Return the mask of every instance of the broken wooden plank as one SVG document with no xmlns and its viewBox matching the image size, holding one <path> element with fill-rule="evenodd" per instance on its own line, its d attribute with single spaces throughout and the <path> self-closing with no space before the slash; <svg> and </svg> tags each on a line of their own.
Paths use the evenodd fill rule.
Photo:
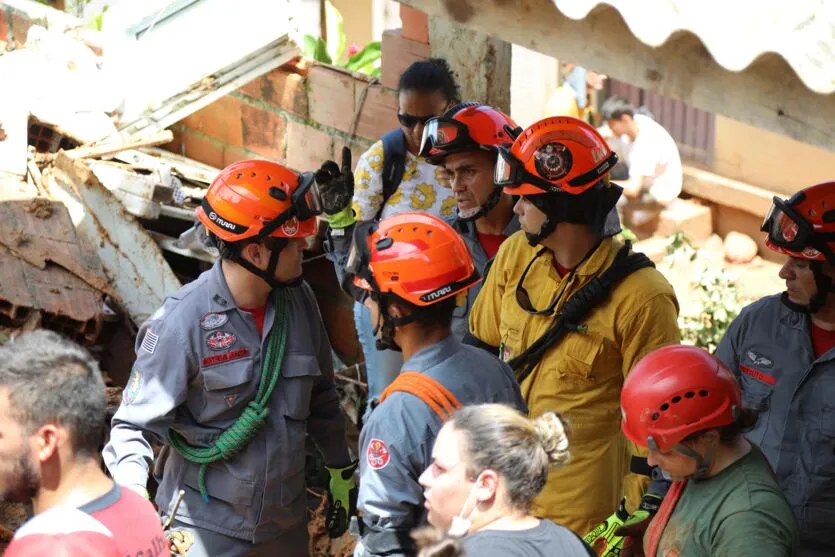
<svg viewBox="0 0 835 557">
<path fill-rule="evenodd" d="M 55 159 L 55 164 L 44 173 L 44 180 L 52 197 L 62 202 L 67 206 L 78 234 L 85 241 L 96 247 L 104 268 L 111 278 L 113 288 L 119 295 L 118 299 L 136 325 L 140 325 L 163 303 L 165 296 L 178 290 L 181 284 L 164 258 L 161 249 L 135 218 L 127 212 L 118 199 L 100 182 L 87 164 L 80 160 L 74 160 L 60 152 Z"/>
<path fill-rule="evenodd" d="M 76 148 L 65 152 L 66 156 L 72 159 L 89 158 L 103 158 L 114 155 L 122 151 L 143 147 L 159 145 L 169 143 L 173 140 L 173 133 L 169 130 L 160 130 L 152 134 L 141 137 L 132 136 L 125 140 L 112 142 L 112 141 L 96 145 Z"/>
<path fill-rule="evenodd" d="M 15 102 L 14 98 L 0 102 L 0 171 L 23 177 L 27 171 L 28 146 L 27 142 L 28 124 L 28 111 L 19 102 Z"/>
</svg>

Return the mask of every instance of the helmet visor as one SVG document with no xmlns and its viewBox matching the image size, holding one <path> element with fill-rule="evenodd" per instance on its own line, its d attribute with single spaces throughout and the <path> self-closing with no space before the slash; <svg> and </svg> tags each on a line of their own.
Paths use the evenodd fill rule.
<svg viewBox="0 0 835 557">
<path fill-rule="evenodd" d="M 494 170 L 494 181 L 497 186 L 510 187 L 515 187 L 519 185 L 514 182 L 513 176 L 514 164 L 515 160 L 509 152 L 504 148 L 500 148 L 496 163 Z"/>
<path fill-rule="evenodd" d="M 808 247 L 812 234 L 812 226 L 781 199 L 774 197 L 773 203 L 762 224 L 761 231 L 768 233 L 768 240 L 776 246 L 794 252 L 802 252 L 804 248 Z"/>
</svg>

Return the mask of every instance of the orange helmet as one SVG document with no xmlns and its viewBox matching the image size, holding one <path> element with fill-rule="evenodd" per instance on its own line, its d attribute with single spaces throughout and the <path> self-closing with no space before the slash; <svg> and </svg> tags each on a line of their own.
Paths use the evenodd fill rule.
<svg viewBox="0 0 835 557">
<path fill-rule="evenodd" d="M 598 183 L 616 164 L 618 158 L 595 128 L 583 121 L 572 117 L 549 117 L 535 123 L 526 129 L 516 138 L 511 147 L 499 147 L 499 155 L 495 169 L 495 183 L 505 187 L 505 192 L 514 195 L 531 195 L 564 192 L 574 195 L 579 195 Z"/>
<path fill-rule="evenodd" d="M 420 154 L 433 164 L 437 164 L 448 155 L 461 152 L 479 150 L 496 151 L 500 145 L 512 145 L 515 130 L 521 131 L 510 117 L 496 108 L 475 102 L 465 102 L 457 105 L 448 110 L 444 115 L 428 120 L 424 128 Z"/>
<path fill-rule="evenodd" d="M 233 243 L 253 237 L 301 238 L 316 234 L 316 217 L 322 211 L 313 174 L 309 172 L 298 174 L 277 163 L 263 160 L 246 160 L 232 164 L 220 172 L 209 187 L 200 207 L 196 208 L 196 216 L 207 230 L 225 242 Z"/>
<path fill-rule="evenodd" d="M 720 360 L 703 349 L 692 346 L 672 345 L 655 350 L 640 360 L 626 378 L 621 395 L 622 429 L 626 437 L 638 445 L 655 450 L 680 449 L 679 444 L 689 435 L 708 429 L 721 427 L 733 423 L 742 407 L 742 397 L 739 385 L 734 377 Z"/>
<path fill-rule="evenodd" d="M 774 196 L 772 205 L 761 226 L 761 230 L 767 233 L 766 246 L 772 250 L 792 257 L 816 261 L 828 260 L 835 265 L 835 182 L 828 182 L 806 188 L 796 193 L 787 201 Z"/>
<path fill-rule="evenodd" d="M 345 269 L 347 277 L 353 277 L 353 286 L 372 294 L 391 294 L 411 304 L 422 307 L 431 305 L 451 297 L 471 287 L 481 279 L 466 245 L 460 235 L 450 226 L 438 217 L 424 213 L 406 212 L 382 219 L 379 223 L 370 221 L 357 225 L 354 234 L 353 243 Z"/>
</svg>

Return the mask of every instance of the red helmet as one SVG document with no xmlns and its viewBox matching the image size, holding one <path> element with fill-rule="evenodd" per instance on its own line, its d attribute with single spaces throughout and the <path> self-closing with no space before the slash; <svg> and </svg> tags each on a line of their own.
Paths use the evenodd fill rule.
<svg viewBox="0 0 835 557">
<path fill-rule="evenodd" d="M 735 378 L 719 359 L 700 348 L 683 345 L 672 345 L 655 350 L 642 358 L 629 374 L 624 383 L 621 395 L 621 405 L 623 416 L 622 429 L 627 438 L 640 446 L 656 450 L 668 450 L 675 447 L 689 435 L 708 429 L 725 426 L 734 422 L 742 405 L 741 390 Z"/>
<path fill-rule="evenodd" d="M 478 150 L 496 151 L 500 145 L 511 145 L 514 138 L 512 134 L 518 128 L 515 122 L 503 112 L 493 107 L 474 102 L 466 102 L 452 107 L 444 115 L 428 120 L 424 128 L 420 154 L 433 164 L 437 164 L 447 156 L 455 153 Z"/>
<path fill-rule="evenodd" d="M 481 278 L 463 239 L 454 229 L 438 217 L 424 213 L 405 212 L 383 219 L 378 223 L 371 221 L 357 225 L 354 235 L 354 242 L 346 264 L 346 275 L 353 275 L 354 286 L 366 291 L 394 295 L 417 306 L 428 306 L 456 295 L 477 283 Z"/>
<path fill-rule="evenodd" d="M 221 171 L 209 187 L 200 207 L 196 208 L 196 216 L 206 229 L 223 241 L 232 243 L 254 237 L 301 238 L 316 234 L 316 216 L 322 211 L 313 174 L 309 172 L 298 174 L 277 163 L 263 160 L 245 160 L 230 165 Z"/>
<path fill-rule="evenodd" d="M 539 121 L 524 130 L 515 140 L 510 148 L 500 146 L 495 171 L 495 183 L 505 187 L 505 192 L 514 195 L 532 195 L 562 192 L 579 195 L 598 183 L 616 164 L 618 158 L 595 128 L 582 120 L 570 117 L 551 117 Z"/>
<path fill-rule="evenodd" d="M 835 182 L 828 182 L 806 188 L 796 193 L 787 201 L 774 196 L 772 205 L 760 229 L 767 234 L 766 246 L 774 251 L 796 258 L 821 261 L 828 260 L 835 265 Z"/>
</svg>

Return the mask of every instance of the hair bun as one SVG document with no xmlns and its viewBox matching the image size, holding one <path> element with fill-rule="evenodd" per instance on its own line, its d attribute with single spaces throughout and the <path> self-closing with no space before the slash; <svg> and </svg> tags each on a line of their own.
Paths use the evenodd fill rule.
<svg viewBox="0 0 835 557">
<path fill-rule="evenodd" d="M 534 422 L 537 436 L 548 457 L 549 462 L 553 465 L 562 465 L 568 462 L 570 458 L 569 443 L 569 428 L 562 420 L 558 414 L 554 412 L 547 412 L 537 418 Z"/>
</svg>

